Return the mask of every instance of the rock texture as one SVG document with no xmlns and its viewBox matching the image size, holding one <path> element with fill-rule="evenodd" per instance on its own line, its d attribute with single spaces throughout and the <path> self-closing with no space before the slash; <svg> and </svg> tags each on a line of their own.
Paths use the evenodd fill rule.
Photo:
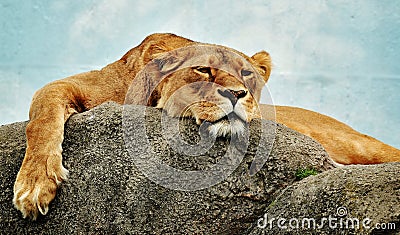
<svg viewBox="0 0 400 235">
<path fill-rule="evenodd" d="M 123 107 L 114 103 L 107 103 L 87 112 L 73 116 L 66 124 L 63 158 L 64 165 L 70 172 L 69 179 L 62 184 L 48 214 L 35 221 L 24 220 L 16 209 L 12 207 L 13 184 L 24 155 L 26 122 L 0 126 L 0 234 L 210 234 L 265 234 L 305 232 L 300 230 L 271 230 L 258 228 L 257 223 L 264 215 L 289 218 L 300 215 L 306 207 L 310 216 L 322 217 L 334 213 L 339 205 L 346 207 L 351 215 L 366 216 L 381 221 L 399 221 L 399 197 L 398 164 L 362 167 L 352 167 L 330 170 L 334 167 L 322 147 L 312 139 L 275 123 L 256 120 L 250 124 L 250 141 L 246 151 L 235 151 L 238 147 L 227 139 L 219 137 L 208 151 L 197 156 L 185 155 L 170 146 L 171 139 L 167 141 L 165 137 L 173 135 L 174 130 L 164 129 L 160 123 L 161 111 L 147 107 L 145 118 L 141 118 L 145 108 L 140 106 Z M 137 165 L 137 160 L 155 157 L 176 168 L 187 171 L 206 170 L 222 161 L 239 164 L 233 173 L 218 183 L 192 191 L 175 190 L 171 187 L 164 187 L 145 176 L 141 165 Z M 196 124 L 190 120 L 184 120 L 185 125 L 179 127 L 184 140 L 192 145 L 202 139 Z M 311 168 L 324 173 L 297 182 L 295 174 L 297 170 Z M 255 156 L 263 156 L 271 151 L 264 166 L 253 175 L 255 169 L 250 167 Z M 194 187 L 203 185 L 191 185 L 187 177 L 174 182 L 162 177 L 161 182 L 172 186 L 181 185 Z M 145 138 L 134 134 L 135 128 L 146 122 Z M 310 233 L 329 230 L 306 230 Z M 339 234 L 354 231 L 342 229 Z M 235 155 L 245 153 L 242 160 Z M 270 139 L 274 140 L 272 150 L 271 145 Z M 130 127 L 125 127 L 127 119 Z M 362 230 L 367 232 L 376 230 Z"/>
<path fill-rule="evenodd" d="M 264 215 L 253 226 L 253 231 L 249 234 L 370 234 L 400 234 L 400 163 L 391 163 L 378 165 L 360 166 L 349 166 L 327 171 L 315 176 L 309 177 L 286 188 L 267 208 Z M 279 219 L 287 220 L 278 226 Z"/>
</svg>

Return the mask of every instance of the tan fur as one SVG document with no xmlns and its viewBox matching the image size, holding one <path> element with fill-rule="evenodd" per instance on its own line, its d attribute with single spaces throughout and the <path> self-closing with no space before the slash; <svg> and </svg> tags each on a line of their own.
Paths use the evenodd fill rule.
<svg viewBox="0 0 400 235">
<path fill-rule="evenodd" d="M 400 151 L 369 136 L 356 131 L 347 125 L 335 119 L 312 111 L 294 107 L 280 106 L 274 106 L 276 113 L 276 121 L 285 125 L 303 134 L 313 138 L 323 145 L 331 158 L 336 162 L 342 164 L 372 164 L 388 162 L 400 162 Z M 264 118 L 269 119 L 273 119 L 272 115 L 267 113 L 268 105 L 261 105 L 260 108 Z"/>
<path fill-rule="evenodd" d="M 30 107 L 30 121 L 26 129 L 27 139 L 27 147 L 26 154 L 14 186 L 14 206 L 22 212 L 24 217 L 36 218 L 39 213 L 46 214 L 50 202 L 54 199 L 57 187 L 67 176 L 68 172 L 62 165 L 62 152 L 61 145 L 63 140 L 64 124 L 71 115 L 88 110 L 107 101 L 113 101 L 123 104 L 125 99 L 133 103 L 147 102 L 144 104 L 166 109 L 171 116 L 186 116 L 195 118 L 198 124 L 207 121 L 212 123 L 226 116 L 227 112 L 235 111 L 238 117 L 248 122 L 260 115 L 257 109 L 262 87 L 269 77 L 271 70 L 271 59 L 268 53 L 263 51 L 249 57 L 230 48 L 219 46 L 221 53 L 233 52 L 244 58 L 230 61 L 234 70 L 238 72 L 254 68 L 262 77 L 261 81 L 245 77 L 241 79 L 220 69 L 210 68 L 204 72 L 202 68 L 187 68 L 176 71 L 166 77 L 150 95 L 149 100 L 142 100 L 147 88 L 157 81 L 140 81 L 128 91 L 130 85 L 137 74 L 150 62 L 155 62 L 154 66 L 155 74 L 161 75 L 173 70 L 180 61 L 163 57 L 165 52 L 184 47 L 209 44 L 198 43 L 172 34 L 154 34 L 147 37 L 142 43 L 125 54 L 120 60 L 108 65 L 101 70 L 76 75 L 50 83 L 35 93 Z M 313 112 L 295 108 L 277 106 L 277 121 L 286 125 L 319 141 L 335 161 L 345 164 L 359 163 L 364 164 L 399 161 L 399 151 L 372 138 L 361 134 L 333 119 Z M 226 122 L 222 121 L 215 126 L 222 127 L 223 131 L 216 134 L 224 136 L 230 127 Z M 226 94 L 234 95 L 237 99 L 237 109 L 232 108 L 232 104 L 227 98 Z M 219 64 L 218 57 L 210 54 L 208 62 L 210 65 Z M 196 86 L 191 83 L 199 81 L 206 83 Z M 186 55 L 181 54 L 176 56 L 183 59 Z M 189 84 L 188 89 L 179 89 Z M 193 103 L 194 98 L 200 101 Z M 260 108 L 265 111 L 265 105 Z"/>
</svg>

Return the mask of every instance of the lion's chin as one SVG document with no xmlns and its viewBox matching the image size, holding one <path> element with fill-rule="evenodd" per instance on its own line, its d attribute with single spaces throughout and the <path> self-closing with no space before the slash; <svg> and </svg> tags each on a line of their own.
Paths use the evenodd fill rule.
<svg viewBox="0 0 400 235">
<path fill-rule="evenodd" d="M 247 122 L 242 120 L 241 118 L 234 114 L 229 114 L 229 115 L 222 118 L 216 121 L 212 122 L 204 121 L 201 125 L 201 129 L 205 130 L 211 135 L 215 137 L 224 137 L 239 136 L 243 135 L 246 131 L 248 127 L 248 123 Z"/>
</svg>

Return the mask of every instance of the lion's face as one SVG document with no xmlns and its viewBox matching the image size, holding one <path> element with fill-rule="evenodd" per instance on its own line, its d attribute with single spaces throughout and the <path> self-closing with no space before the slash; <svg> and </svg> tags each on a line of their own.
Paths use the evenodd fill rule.
<svg viewBox="0 0 400 235">
<path fill-rule="evenodd" d="M 154 100 L 149 100 L 148 104 L 164 109 L 170 116 L 181 117 L 193 117 L 199 125 L 207 123 L 208 131 L 216 136 L 223 136 L 231 134 L 238 134 L 243 132 L 246 123 L 250 122 L 253 118 L 260 118 L 258 103 L 260 99 L 261 91 L 270 74 L 271 62 L 268 52 L 260 52 L 251 57 L 226 47 L 203 44 L 196 45 L 172 51 L 155 56 L 153 67 L 157 70 L 160 82 L 152 92 Z"/>
</svg>

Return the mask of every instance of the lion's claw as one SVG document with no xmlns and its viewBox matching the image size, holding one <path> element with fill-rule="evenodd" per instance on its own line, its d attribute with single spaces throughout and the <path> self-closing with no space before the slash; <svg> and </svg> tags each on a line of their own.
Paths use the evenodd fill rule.
<svg viewBox="0 0 400 235">
<path fill-rule="evenodd" d="M 20 210 L 24 218 L 30 218 L 36 220 L 39 214 L 46 215 L 49 210 L 49 204 L 55 197 L 58 184 L 67 177 L 68 171 L 61 166 L 60 172 L 58 174 L 54 172 L 53 176 L 48 177 L 46 171 L 40 171 L 36 169 L 28 173 L 23 167 L 17 177 L 14 187 L 14 194 L 13 203 L 16 209 Z"/>
</svg>

